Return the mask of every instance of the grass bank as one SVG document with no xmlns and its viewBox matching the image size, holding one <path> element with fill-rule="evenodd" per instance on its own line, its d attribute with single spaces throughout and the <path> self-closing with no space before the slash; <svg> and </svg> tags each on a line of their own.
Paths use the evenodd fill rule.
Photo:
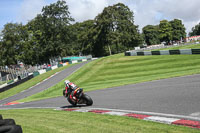
<svg viewBox="0 0 200 133">
<path fill-rule="evenodd" d="M 157 133 L 155 132 L 162 133 L 198 133 L 199 130 L 181 126 L 163 124 L 152 122 L 126 117 L 115 116 L 95 114 L 91 113 L 70 112 L 62 111 L 57 111 L 50 109 L 25 109 L 19 110 L 0 110 L 0 114 L 3 114 L 4 119 L 9 118 L 15 119 L 16 123 L 22 126 L 23 133 L 137 133 L 135 132 L 144 133 Z"/>
<path fill-rule="evenodd" d="M 98 59 L 87 64 L 72 75 L 69 76 L 68 79 L 74 82 L 81 87 L 86 91 L 88 91 L 112 87 L 138 83 L 155 80 L 180 76 L 196 74 L 200 73 L 200 55 L 177 55 L 143 56 L 124 56 L 124 54 L 115 55 Z M 54 97 L 63 95 L 61 90 L 64 86 L 63 81 L 56 85 L 44 91 L 22 100 L 24 102 L 35 100 L 37 100 Z"/>
<path fill-rule="evenodd" d="M 31 79 L 26 82 L 19 85 L 8 90 L 4 92 L 0 93 L 0 100 L 7 98 L 16 94 L 33 86 L 47 78 L 54 74 L 63 70 L 73 65 L 68 65 L 66 66 L 60 67 L 56 69 L 49 71 L 43 74 L 37 76 Z"/>
</svg>

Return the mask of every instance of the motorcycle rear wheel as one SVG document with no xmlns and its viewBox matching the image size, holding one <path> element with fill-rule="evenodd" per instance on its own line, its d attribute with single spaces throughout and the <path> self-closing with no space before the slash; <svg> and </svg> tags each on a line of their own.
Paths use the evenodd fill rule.
<svg viewBox="0 0 200 133">
<path fill-rule="evenodd" d="M 92 101 L 91 97 L 86 94 L 83 94 L 82 97 L 86 102 L 86 105 L 91 106 L 93 103 L 93 99 Z"/>
</svg>

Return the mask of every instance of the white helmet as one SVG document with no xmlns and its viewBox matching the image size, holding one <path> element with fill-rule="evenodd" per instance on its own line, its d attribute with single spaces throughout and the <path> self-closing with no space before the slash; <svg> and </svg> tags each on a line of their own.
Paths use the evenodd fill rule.
<svg viewBox="0 0 200 133">
<path fill-rule="evenodd" d="M 64 82 L 66 86 L 69 82 L 70 84 L 70 81 L 69 80 L 65 80 Z"/>
</svg>

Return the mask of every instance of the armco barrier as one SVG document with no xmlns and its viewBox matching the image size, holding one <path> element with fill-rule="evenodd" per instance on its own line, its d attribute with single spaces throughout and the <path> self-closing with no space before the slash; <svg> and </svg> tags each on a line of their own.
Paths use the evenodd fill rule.
<svg viewBox="0 0 200 133">
<path fill-rule="evenodd" d="M 137 55 L 140 56 L 144 55 L 144 52 L 137 52 Z"/>
<path fill-rule="evenodd" d="M 25 82 L 30 79 L 34 77 L 33 75 L 34 74 L 30 75 L 29 76 L 25 78 L 12 83 L 13 84 L 9 84 L 1 88 L 0 89 L 0 93 L 10 89 L 20 84 Z"/>
<path fill-rule="evenodd" d="M 53 69 L 51 70 L 53 70 L 59 67 L 57 65 L 55 66 L 50 67 Z"/>
<path fill-rule="evenodd" d="M 151 51 L 144 51 L 144 55 L 152 55 Z"/>
<path fill-rule="evenodd" d="M 38 71 L 34 71 L 36 72 L 33 72 L 33 75 L 34 77 L 39 75 L 40 73 Z"/>
<path fill-rule="evenodd" d="M 26 77 L 21 76 L 17 78 L 14 80 L 12 80 L 7 83 L 0 85 L 0 93 L 9 89 L 13 87 L 22 83 L 28 79 L 35 77 L 39 75 L 47 72 L 51 70 L 53 70 L 59 67 L 62 67 L 67 65 L 76 63 L 81 62 L 92 60 L 92 56 L 85 56 L 85 58 L 84 59 L 74 60 L 70 62 L 66 62 L 61 64 L 59 64 L 55 66 L 49 67 L 45 69 L 39 70 L 32 73 L 27 74 L 29 75 L 29 76 L 25 78 Z M 21 80 L 22 79 L 24 80 Z"/>
<path fill-rule="evenodd" d="M 88 60 L 86 59 L 82 59 L 83 62 Z"/>
<path fill-rule="evenodd" d="M 53 70 L 59 67 L 65 66 L 67 65 L 76 63 L 81 62 L 92 60 L 92 58 L 86 58 L 88 59 L 77 60 L 71 61 L 73 62 L 68 62 L 61 64 L 59 64 L 55 66 L 49 67 L 45 69 L 33 72 L 34 73 L 30 73 L 30 75 L 28 77 L 24 78 L 23 77 L 20 81 L 19 79 L 15 81 L 16 80 L 13 80 L 8 83 L 6 83 L 0 86 L 0 93 L 7 90 L 20 84 L 30 79 L 39 75 L 47 72 L 48 71 Z"/>
<path fill-rule="evenodd" d="M 170 55 L 180 54 L 180 51 L 178 50 L 169 50 Z"/>
<path fill-rule="evenodd" d="M 140 56 L 155 55 L 176 55 L 185 54 L 189 55 L 194 54 L 200 54 L 200 49 L 180 49 L 176 50 L 168 50 L 152 51 L 127 51 L 125 52 L 125 56 Z"/>
<path fill-rule="evenodd" d="M 72 63 L 73 64 L 78 63 L 78 61 L 77 60 L 73 60 Z"/>
<path fill-rule="evenodd" d="M 137 56 L 137 52 L 131 52 L 130 55 L 133 56 Z"/>
<path fill-rule="evenodd" d="M 50 68 L 46 68 L 46 72 L 51 71 L 49 70 L 53 70 Z"/>
<path fill-rule="evenodd" d="M 76 63 L 81 62 L 92 60 L 92 58 L 86 58 L 88 59 L 83 59 L 75 60 L 63 63 L 64 64 L 59 64 L 55 66 L 49 67 L 46 69 L 41 70 L 33 72 L 33 75 L 34 77 L 44 73 L 48 71 L 53 70 L 57 68 L 62 67 L 67 65 Z"/>
<path fill-rule="evenodd" d="M 63 63 L 63 66 L 69 65 L 69 62 L 65 62 L 67 63 Z"/>
<path fill-rule="evenodd" d="M 180 54 L 192 54 L 192 50 L 190 49 L 180 49 Z"/>
<path fill-rule="evenodd" d="M 58 64 L 58 67 L 63 67 L 63 65 L 62 64 Z"/>
<path fill-rule="evenodd" d="M 11 80 L 6 84 L 12 84 L 14 81 L 15 80 Z"/>
<path fill-rule="evenodd" d="M 200 49 L 192 49 L 192 54 L 200 54 Z"/>
<path fill-rule="evenodd" d="M 37 71 L 41 74 L 46 73 L 46 69 L 42 70 Z"/>
<path fill-rule="evenodd" d="M 125 56 L 133 56 L 131 54 L 132 52 L 131 51 L 127 51 L 126 53 L 125 51 Z"/>
<path fill-rule="evenodd" d="M 151 51 L 152 55 L 160 55 L 160 51 Z"/>
<path fill-rule="evenodd" d="M 161 50 L 160 53 L 160 55 L 170 55 L 169 50 Z"/>
</svg>

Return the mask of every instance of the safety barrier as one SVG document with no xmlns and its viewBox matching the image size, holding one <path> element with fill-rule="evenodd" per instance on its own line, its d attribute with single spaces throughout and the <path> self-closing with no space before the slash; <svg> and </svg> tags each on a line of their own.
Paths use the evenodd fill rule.
<svg viewBox="0 0 200 133">
<path fill-rule="evenodd" d="M 23 132 L 21 126 L 20 125 L 16 125 L 15 120 L 13 119 L 3 119 L 2 115 L 0 115 L 0 133 L 22 133 Z"/>
<path fill-rule="evenodd" d="M 9 83 L 6 83 L 0 86 L 0 93 L 8 90 L 16 86 L 29 80 L 32 78 L 33 78 L 33 74 L 31 75 L 30 75 L 27 77 L 20 80 L 17 80 L 17 79 L 13 81 L 14 82 L 7 84 Z"/>
<path fill-rule="evenodd" d="M 196 54 L 200 54 L 200 49 L 179 49 L 175 50 L 168 50 L 152 51 L 127 51 L 125 52 L 125 56 L 140 56 L 155 55 L 180 55 L 184 54 L 187 55 Z"/>
<path fill-rule="evenodd" d="M 66 62 L 61 64 L 55 65 L 57 66 L 48 67 L 48 68 L 36 71 L 32 72 L 34 73 L 29 73 L 28 76 L 19 79 L 19 77 L 11 80 L 8 82 L 1 84 L 0 85 L 0 93 L 9 89 L 15 86 L 28 80 L 29 78 L 30 80 L 30 76 L 32 78 L 47 72 L 53 70 L 57 68 L 62 67 L 67 65 L 76 63 L 81 62 L 92 60 L 92 58 L 88 58 L 84 59 L 74 60 L 70 62 Z"/>
<path fill-rule="evenodd" d="M 44 73 L 48 71 L 53 70 L 60 67 L 67 66 L 65 65 L 73 64 L 86 61 L 92 60 L 91 56 L 90 58 L 75 60 L 74 60 L 60 64 L 59 64 L 55 66 L 49 67 L 45 69 L 33 72 L 33 75 L 34 77 Z"/>
</svg>

